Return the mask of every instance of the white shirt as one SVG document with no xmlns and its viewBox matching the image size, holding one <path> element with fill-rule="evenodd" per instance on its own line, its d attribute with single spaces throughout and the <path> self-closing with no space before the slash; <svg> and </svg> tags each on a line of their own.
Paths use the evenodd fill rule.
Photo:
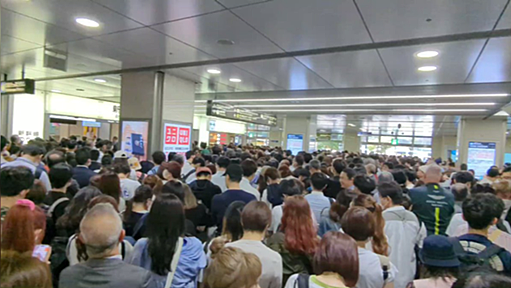
<svg viewBox="0 0 511 288">
<path fill-rule="evenodd" d="M 131 179 L 121 179 L 120 182 L 121 190 L 122 194 L 122 198 L 126 200 L 127 201 L 131 200 L 135 195 L 135 192 L 137 188 L 142 185 L 137 181 L 135 181 Z"/>
<path fill-rule="evenodd" d="M 359 279 L 357 283 L 356 288 L 382 288 L 388 283 L 393 282 L 397 275 L 398 271 L 396 267 L 391 263 L 391 269 L 387 272 L 389 272 L 388 278 L 384 281 L 383 275 L 383 271 L 381 265 L 380 259 L 378 255 L 370 251 L 363 248 L 358 247 L 359 261 Z"/>
<path fill-rule="evenodd" d="M 226 184 L 226 177 L 224 176 L 225 172 L 226 171 L 218 171 L 217 173 L 212 176 L 211 182 L 219 187 L 220 187 L 221 191 L 224 192 L 228 190 Z"/>
<path fill-rule="evenodd" d="M 249 180 L 247 178 L 243 177 L 243 178 L 240 182 L 240 189 L 248 193 L 253 194 L 256 198 L 259 202 L 261 197 L 259 191 L 251 185 Z"/>
<path fill-rule="evenodd" d="M 183 174 L 181 175 L 185 175 L 187 174 L 192 170 L 195 168 L 187 161 L 185 161 L 184 165 L 183 165 L 181 173 Z"/>
</svg>

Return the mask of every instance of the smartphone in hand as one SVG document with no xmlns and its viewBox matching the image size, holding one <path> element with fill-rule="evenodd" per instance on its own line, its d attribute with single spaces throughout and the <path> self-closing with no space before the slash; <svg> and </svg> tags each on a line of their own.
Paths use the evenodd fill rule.
<svg viewBox="0 0 511 288">
<path fill-rule="evenodd" d="M 41 261 L 46 263 L 47 262 L 48 262 L 51 255 L 51 246 L 47 245 L 36 245 L 33 252 L 32 256 L 39 259 Z"/>
</svg>

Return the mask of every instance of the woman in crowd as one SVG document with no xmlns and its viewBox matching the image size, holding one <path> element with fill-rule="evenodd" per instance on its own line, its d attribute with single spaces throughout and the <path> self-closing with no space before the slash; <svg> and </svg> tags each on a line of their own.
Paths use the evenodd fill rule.
<svg viewBox="0 0 511 288">
<path fill-rule="evenodd" d="M 296 195 L 302 195 L 305 189 L 302 183 L 298 179 L 292 178 L 294 179 L 283 179 L 279 185 L 283 196 L 283 201 L 288 197 Z M 269 230 L 272 234 L 278 232 L 279 227 L 281 224 L 281 219 L 282 219 L 284 203 L 282 205 L 278 205 L 272 208 L 272 222 L 271 226 Z"/>
<path fill-rule="evenodd" d="M 205 205 L 201 203 L 198 203 L 197 199 L 193 193 L 188 185 L 183 184 L 184 192 L 184 203 L 185 215 L 187 220 L 191 221 L 196 229 L 195 233 L 201 241 L 207 240 L 207 233 L 206 229 L 211 226 L 211 218 L 208 213 Z"/>
<path fill-rule="evenodd" d="M 395 266 L 391 263 L 387 257 L 377 254 L 365 248 L 370 241 L 370 238 L 374 236 L 376 227 L 375 218 L 369 210 L 363 207 L 351 207 L 344 215 L 341 221 L 343 231 L 354 239 L 357 243 L 358 249 L 360 273 L 357 285 L 357 288 L 388 288 L 393 287 L 393 282 L 397 272 Z"/>
<path fill-rule="evenodd" d="M 108 195 L 112 197 L 117 201 L 120 211 L 124 211 L 126 206 L 125 201 L 121 196 L 122 192 L 120 186 L 120 180 L 117 174 L 108 173 L 103 175 L 102 174 L 99 185 L 99 188 L 103 194 Z"/>
<path fill-rule="evenodd" d="M 374 228 L 374 235 L 371 236 L 371 245 L 366 248 L 370 249 L 377 254 L 387 256 L 389 255 L 389 247 L 387 238 L 384 232 L 385 225 L 385 221 L 383 217 L 383 210 L 382 206 L 377 203 L 372 196 L 364 194 L 359 194 L 353 201 L 354 206 L 364 207 L 372 213 L 374 220 L 375 225 Z"/>
<path fill-rule="evenodd" d="M 331 204 L 330 209 L 326 209 L 321 213 L 320 226 L 319 224 L 318 235 L 321 237 L 329 231 L 339 231 L 341 228 L 341 220 L 345 212 L 349 209 L 352 198 L 345 190 L 342 190 L 337 194 L 336 201 Z"/>
<path fill-rule="evenodd" d="M 68 238 L 77 232 L 79 228 L 80 223 L 88 208 L 87 208 L 89 203 L 93 198 L 102 194 L 98 188 L 92 186 L 88 186 L 79 190 L 79 192 L 75 195 L 66 208 L 66 212 L 63 216 L 58 219 L 57 224 L 57 236 L 63 236 Z"/>
<path fill-rule="evenodd" d="M 18 288 L 36 287 L 41 288 L 52 288 L 52 276 L 48 264 L 42 262 L 36 258 L 32 257 L 31 253 L 21 253 L 14 251 L 2 251 L 0 261 L 0 281 L 1 287 Z"/>
<path fill-rule="evenodd" d="M 262 266 L 259 258 L 255 254 L 243 252 L 240 248 L 228 247 L 226 248 L 222 248 L 213 254 L 213 260 L 206 270 L 204 278 L 204 288 L 258 288 L 258 281 L 262 273 Z"/>
<path fill-rule="evenodd" d="M 147 214 L 150 209 L 152 202 L 153 193 L 151 187 L 147 185 L 141 185 L 136 189 L 134 197 L 129 201 L 127 202 L 126 209 L 123 214 L 123 225 L 127 236 L 133 236 L 133 230 L 135 226 L 140 219 L 143 215 Z"/>
<path fill-rule="evenodd" d="M 280 174 L 282 179 L 291 179 L 293 176 L 291 171 L 289 167 L 289 165 L 286 165 L 281 163 L 280 168 L 279 166 L 278 170 Z"/>
<path fill-rule="evenodd" d="M 173 180 L 179 180 L 181 177 L 181 171 L 182 167 L 179 163 L 175 161 L 170 161 L 172 162 L 163 162 L 160 166 L 157 173 L 158 177 L 165 183 L 168 181 Z"/>
<path fill-rule="evenodd" d="M 2 226 L 1 243 L 2 255 L 4 250 L 10 250 L 22 253 L 33 253 L 35 246 L 40 244 L 44 238 L 46 226 L 46 215 L 42 209 L 29 200 L 18 200 L 15 205 L 9 211 L 6 216 Z"/>
<path fill-rule="evenodd" d="M 449 288 L 456 282 L 459 272 L 460 262 L 455 252 L 452 244 L 447 237 L 438 235 L 432 235 L 425 238 L 422 249 L 419 254 L 423 267 L 421 275 L 423 279 L 415 280 L 407 286 L 409 288 Z"/>
<path fill-rule="evenodd" d="M 155 175 L 150 175 L 145 178 L 144 179 L 142 184 L 145 185 L 149 186 L 153 191 L 153 192 L 160 191 L 163 184 L 162 180 Z"/>
<path fill-rule="evenodd" d="M 282 192 L 279 185 L 281 181 L 280 173 L 275 167 L 270 167 L 266 169 L 265 173 L 261 175 L 261 179 L 259 183 L 259 190 L 262 191 L 262 196 L 261 200 L 269 205 L 271 208 L 275 206 L 283 204 L 283 197 Z"/>
<path fill-rule="evenodd" d="M 285 288 L 302 287 L 300 283 L 308 283 L 307 287 L 316 288 L 322 288 L 326 287 L 337 288 L 354 287 L 357 283 L 359 276 L 359 257 L 357 251 L 357 243 L 349 236 L 340 232 L 328 232 L 322 239 L 313 258 L 314 275 L 309 276 L 305 274 L 296 274 L 290 277 L 286 284 Z"/>
<path fill-rule="evenodd" d="M 184 287 L 189 288 L 197 287 L 198 277 L 200 273 L 206 266 L 206 258 L 203 251 L 201 242 L 197 238 L 191 237 L 183 238 L 185 230 L 185 215 L 182 203 L 175 195 L 162 193 L 153 203 L 147 218 L 146 238 L 142 238 L 137 242 L 131 255 L 127 260 L 128 263 L 142 267 L 153 272 L 159 287 L 165 287 L 169 271 L 173 257 L 180 257 L 177 266 L 172 282 L 171 287 L 180 288 Z M 180 255 L 176 254 L 176 247 L 182 247 Z"/>
<path fill-rule="evenodd" d="M 283 210 L 282 223 L 278 231 L 268 239 L 267 244 L 270 248 L 277 252 L 281 255 L 283 264 L 283 283 L 285 283 L 290 276 L 297 273 L 312 273 L 311 259 L 315 252 L 319 242 L 319 238 L 317 236 L 317 232 L 312 220 L 312 214 L 307 200 L 302 196 L 286 197 Z"/>
</svg>

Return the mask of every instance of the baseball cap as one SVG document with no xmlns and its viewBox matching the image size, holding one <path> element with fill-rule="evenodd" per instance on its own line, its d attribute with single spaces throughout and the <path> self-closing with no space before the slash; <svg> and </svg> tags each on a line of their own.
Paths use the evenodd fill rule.
<svg viewBox="0 0 511 288">
<path fill-rule="evenodd" d="M 114 153 L 114 158 L 129 158 L 131 156 L 130 153 L 120 150 Z"/>
<path fill-rule="evenodd" d="M 196 175 L 199 175 L 201 173 L 207 173 L 211 175 L 212 173 L 210 169 L 206 167 L 199 167 L 196 171 Z"/>
</svg>

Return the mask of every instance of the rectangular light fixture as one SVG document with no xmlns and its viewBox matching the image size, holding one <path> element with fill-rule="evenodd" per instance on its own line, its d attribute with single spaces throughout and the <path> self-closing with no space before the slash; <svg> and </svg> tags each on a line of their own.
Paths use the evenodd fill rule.
<svg viewBox="0 0 511 288">
<path fill-rule="evenodd" d="M 402 106 L 406 107 L 411 106 L 419 107 L 424 106 L 424 107 L 437 106 L 493 106 L 497 103 L 491 102 L 484 102 L 482 103 L 361 103 L 339 104 L 314 104 L 313 103 L 314 107 L 389 107 L 393 106 L 396 107 Z M 267 105 L 268 104 L 261 105 L 256 105 L 236 105 L 235 108 L 276 108 L 274 107 L 283 108 L 287 108 L 310 107 L 311 104 L 279 104 Z"/>
<path fill-rule="evenodd" d="M 390 109 L 386 110 L 378 109 L 262 109 L 256 111 L 263 112 L 420 112 L 478 112 L 484 112 L 488 109 Z"/>
<path fill-rule="evenodd" d="M 356 127 L 356 125 L 351 123 L 348 123 L 348 126 L 355 127 Z"/>
</svg>

